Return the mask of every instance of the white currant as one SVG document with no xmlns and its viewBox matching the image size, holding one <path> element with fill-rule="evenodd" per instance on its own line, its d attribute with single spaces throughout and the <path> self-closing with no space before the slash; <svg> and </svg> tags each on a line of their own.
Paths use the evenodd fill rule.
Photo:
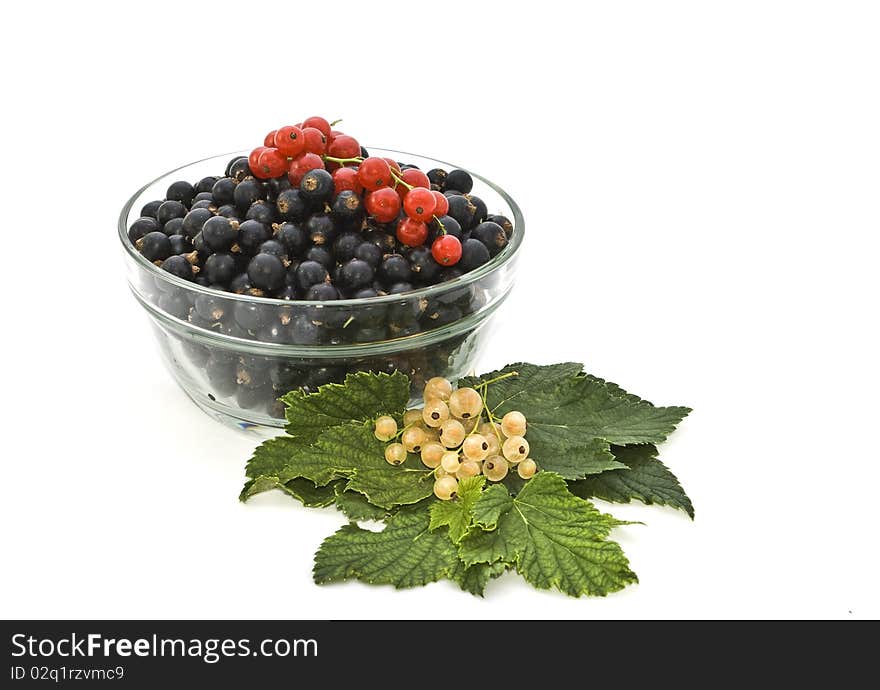
<svg viewBox="0 0 880 690">
<path fill-rule="evenodd" d="M 421 459 L 423 464 L 427 467 L 432 469 L 437 468 L 440 464 L 441 459 L 446 450 L 441 444 L 434 442 L 429 442 L 424 445 L 421 451 Z"/>
<path fill-rule="evenodd" d="M 501 423 L 501 430 L 505 437 L 521 436 L 525 435 L 527 423 L 524 415 L 518 411 L 510 411 L 503 416 Z"/>
<path fill-rule="evenodd" d="M 467 460 L 461 464 L 456 474 L 459 479 L 475 476 L 481 474 L 482 470 L 481 463 L 471 460 Z"/>
<path fill-rule="evenodd" d="M 517 466 L 517 472 L 520 477 L 525 480 L 529 479 L 537 472 L 537 465 L 533 459 L 527 458 L 519 463 Z"/>
<path fill-rule="evenodd" d="M 374 436 L 379 440 L 385 442 L 389 441 L 396 435 L 398 428 L 396 421 L 391 416 L 381 416 L 375 421 Z"/>
<path fill-rule="evenodd" d="M 440 426 L 440 442 L 447 448 L 456 448 L 461 444 L 465 437 L 466 431 L 463 425 L 459 420 L 449 419 Z"/>
<path fill-rule="evenodd" d="M 467 436 L 463 442 L 462 449 L 465 456 L 468 460 L 481 461 L 489 455 L 490 446 L 487 439 L 480 434 L 475 434 Z"/>
<path fill-rule="evenodd" d="M 392 443 L 386 447 L 384 455 L 387 462 L 393 465 L 399 465 L 405 461 L 407 457 L 407 452 L 405 447 L 400 443 Z"/>
<path fill-rule="evenodd" d="M 471 419 L 478 417 L 483 406 L 483 400 L 480 394 L 474 388 L 462 388 L 453 392 L 449 399 L 449 407 L 451 414 L 455 417 L 462 419 Z"/>
<path fill-rule="evenodd" d="M 458 486 L 458 481 L 453 477 L 447 475 L 436 480 L 434 484 L 433 490 L 436 497 L 441 500 L 449 500 L 455 497 Z"/>
<path fill-rule="evenodd" d="M 429 427 L 434 428 L 438 428 L 450 417 L 450 411 L 445 401 L 438 399 L 434 399 L 427 401 L 423 410 L 421 420 Z"/>
<path fill-rule="evenodd" d="M 426 382 L 423 397 L 427 402 L 430 399 L 438 399 L 444 401 L 448 401 L 452 391 L 452 385 L 446 378 L 440 377 L 433 377 Z"/>
<path fill-rule="evenodd" d="M 527 458 L 530 450 L 528 441 L 521 436 L 513 436 L 506 439 L 502 446 L 502 452 L 504 457 L 510 462 L 515 464 Z"/>
<path fill-rule="evenodd" d="M 483 472 L 490 481 L 497 482 L 501 480 L 507 475 L 509 466 L 507 461 L 503 457 L 497 456 L 491 456 L 484 461 L 482 465 Z"/>
<path fill-rule="evenodd" d="M 408 452 L 419 453 L 427 441 L 425 431 L 421 428 L 417 426 L 413 426 L 406 429 L 401 436 L 401 442 Z"/>
<path fill-rule="evenodd" d="M 460 457 L 457 451 L 445 451 L 441 458 L 441 466 L 448 474 L 455 474 L 461 467 Z"/>
</svg>

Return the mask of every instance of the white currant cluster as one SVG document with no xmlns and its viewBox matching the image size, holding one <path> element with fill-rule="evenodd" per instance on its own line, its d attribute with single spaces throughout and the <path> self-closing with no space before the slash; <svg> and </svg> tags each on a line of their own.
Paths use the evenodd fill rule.
<svg viewBox="0 0 880 690">
<path fill-rule="evenodd" d="M 423 408 L 407 410 L 403 418 L 403 428 L 399 430 L 396 420 L 388 415 L 376 419 L 374 434 L 379 441 L 390 442 L 385 451 L 385 458 L 392 466 L 405 462 L 408 453 L 419 453 L 423 464 L 435 472 L 434 494 L 441 500 L 450 500 L 456 496 L 459 479 L 483 474 L 492 482 L 501 481 L 514 466 L 521 479 L 529 480 L 538 469 L 535 461 L 529 457 L 529 443 L 525 438 L 527 422 L 522 412 L 510 411 L 498 420 L 485 403 L 485 390 L 492 380 L 481 384 L 476 388 L 462 388 L 455 390 L 447 379 L 435 376 L 426 383 L 423 396 L 425 403 Z"/>
</svg>

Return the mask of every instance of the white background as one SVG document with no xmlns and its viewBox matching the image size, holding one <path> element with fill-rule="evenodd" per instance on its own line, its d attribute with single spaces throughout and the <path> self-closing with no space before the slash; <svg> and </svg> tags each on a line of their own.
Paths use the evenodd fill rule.
<svg viewBox="0 0 880 690">
<path fill-rule="evenodd" d="M 329 3 L 180 3 L 29 3 L 7 10 L 0 32 L 2 70 L 3 331 L 0 615 L 4 617 L 573 617 L 878 617 L 878 576 L 878 268 L 880 197 L 880 16 L 874 2 L 491 3 Z M 244 506 L 236 500 L 253 439 L 220 426 L 195 408 L 162 369 L 146 320 L 125 286 L 115 223 L 122 204 L 143 182 L 186 161 L 258 144 L 266 131 L 312 114 L 344 118 L 344 128 L 366 143 L 425 153 L 470 167 L 507 188 L 525 211 L 527 230 L 521 275 L 481 363 L 486 370 L 518 359 L 546 363 L 572 359 L 658 404 L 688 404 L 695 409 L 661 453 L 695 501 L 696 522 L 670 509 L 615 505 L 614 515 L 647 522 L 618 533 L 642 583 L 608 598 L 575 600 L 530 588 L 513 576 L 492 583 L 482 601 L 444 583 L 402 592 L 354 583 L 317 588 L 310 579 L 312 553 L 344 520 L 332 511 L 306 510 L 282 496 L 263 496 Z"/>
</svg>

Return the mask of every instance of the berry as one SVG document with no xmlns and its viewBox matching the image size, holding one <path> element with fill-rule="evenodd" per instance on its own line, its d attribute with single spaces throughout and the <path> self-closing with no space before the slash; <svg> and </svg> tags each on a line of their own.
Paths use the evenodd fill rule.
<svg viewBox="0 0 880 690">
<path fill-rule="evenodd" d="M 329 275 L 326 268 L 318 262 L 308 260 L 299 264 L 296 270 L 295 278 L 297 286 L 305 293 L 312 285 L 329 281 Z"/>
<path fill-rule="evenodd" d="M 144 237 L 137 241 L 136 246 L 145 258 L 151 261 L 163 261 L 169 257 L 172 253 L 171 243 L 168 237 L 164 232 L 158 231 L 154 231 L 145 235 Z"/>
<path fill-rule="evenodd" d="M 460 269 L 466 273 L 475 269 L 489 261 L 490 257 L 489 251 L 485 245 L 477 239 L 470 238 L 461 243 L 462 252 L 459 264 Z"/>
<path fill-rule="evenodd" d="M 158 208 L 156 218 L 160 225 L 163 225 L 173 218 L 183 218 L 187 213 L 187 209 L 181 202 L 173 200 L 169 200 L 162 203 Z"/>
<path fill-rule="evenodd" d="M 434 215 L 438 217 L 444 216 L 448 213 L 449 207 L 448 199 L 441 193 L 437 191 L 431 191 L 435 199 L 435 204 Z"/>
<path fill-rule="evenodd" d="M 155 218 L 148 216 L 143 216 L 133 222 L 128 231 L 129 240 L 134 244 L 148 233 L 161 230 L 158 222 Z"/>
<path fill-rule="evenodd" d="M 449 408 L 445 402 L 437 398 L 426 401 L 425 406 L 422 412 L 422 419 L 427 426 L 433 428 L 440 428 L 444 422 L 448 420 L 450 416 Z"/>
<path fill-rule="evenodd" d="M 305 151 L 314 154 L 321 155 L 325 153 L 327 141 L 326 135 L 319 130 L 313 127 L 304 127 L 302 131 L 305 144 Z"/>
<path fill-rule="evenodd" d="M 502 215 L 489 215 L 485 220 L 493 222 L 501 226 L 508 238 L 510 237 L 513 231 L 513 225 L 511 221 L 506 217 Z"/>
<path fill-rule="evenodd" d="M 320 246 L 312 246 L 307 250 L 304 258 L 308 261 L 313 261 L 318 263 L 324 267 L 328 272 L 334 265 L 334 261 L 332 253 L 328 247 L 322 245 Z"/>
<path fill-rule="evenodd" d="M 413 426 L 406 429 L 401 436 L 401 442 L 408 452 L 419 453 L 427 441 L 427 437 L 424 430 L 417 426 Z"/>
<path fill-rule="evenodd" d="M 271 236 L 269 229 L 263 223 L 253 220 L 246 220 L 240 224 L 239 229 L 238 244 L 245 252 L 254 252 L 264 242 L 268 240 Z"/>
<path fill-rule="evenodd" d="M 190 239 L 194 238 L 202 229 L 205 222 L 215 215 L 207 209 L 199 208 L 195 208 L 186 214 L 183 219 L 182 226 L 183 233 L 187 235 Z"/>
<path fill-rule="evenodd" d="M 283 219 L 293 221 L 300 221 L 304 220 L 308 212 L 308 204 L 298 188 L 281 191 L 276 199 L 276 208 Z"/>
<path fill-rule="evenodd" d="M 482 467 L 479 462 L 471 460 L 467 460 L 461 464 L 456 474 L 457 478 L 460 479 L 479 475 L 482 471 Z"/>
<path fill-rule="evenodd" d="M 486 438 L 479 434 L 475 434 L 467 437 L 464 441 L 462 447 L 462 451 L 467 459 L 475 461 L 481 461 L 488 456 L 490 447 Z"/>
<path fill-rule="evenodd" d="M 331 217 L 325 214 L 314 214 L 305 222 L 305 229 L 314 245 L 332 245 L 336 238 L 337 234 L 337 230 Z"/>
<path fill-rule="evenodd" d="M 379 223 L 387 223 L 392 221 L 399 216 L 401 205 L 401 200 L 397 193 L 389 187 L 384 187 L 368 194 L 365 201 L 365 207 L 368 213 L 374 217 Z"/>
<path fill-rule="evenodd" d="M 450 474 L 455 474 L 459 469 L 461 464 L 459 455 L 457 451 L 453 450 L 444 452 L 442 456 L 440 465 L 444 471 Z"/>
<path fill-rule="evenodd" d="M 447 190 L 459 191 L 463 194 L 467 194 L 473 189 L 473 180 L 470 174 L 463 170 L 451 170 L 446 177 L 444 187 Z"/>
<path fill-rule="evenodd" d="M 434 442 L 428 442 L 423 447 L 421 451 L 421 459 L 423 464 L 427 467 L 433 469 L 439 467 L 442 457 L 446 451 L 444 447 L 440 443 Z"/>
<path fill-rule="evenodd" d="M 327 153 L 333 157 L 346 159 L 358 157 L 360 153 L 360 145 L 357 140 L 350 136 L 342 134 L 337 136 L 328 144 Z"/>
<path fill-rule="evenodd" d="M 374 269 L 365 261 L 358 259 L 352 259 L 340 266 L 339 275 L 339 279 L 343 286 L 350 290 L 355 290 L 370 285 L 374 278 Z"/>
<path fill-rule="evenodd" d="M 403 422 L 404 426 L 420 425 L 422 421 L 422 417 L 421 410 L 414 408 L 405 411 L 403 418 Z"/>
<path fill-rule="evenodd" d="M 379 273 L 385 282 L 389 284 L 394 284 L 409 281 L 412 275 L 409 263 L 404 257 L 398 254 L 392 254 L 385 257 L 381 264 Z"/>
<path fill-rule="evenodd" d="M 409 261 L 415 280 L 421 284 L 426 285 L 432 285 L 438 282 L 442 269 L 439 264 L 435 261 L 431 252 L 430 248 L 422 246 L 413 249 L 409 255 Z"/>
<path fill-rule="evenodd" d="M 434 495 L 441 500 L 450 500 L 456 496 L 458 486 L 458 482 L 455 478 L 448 476 L 442 476 L 435 481 L 433 488 Z"/>
<path fill-rule="evenodd" d="M 364 190 L 358 178 L 358 171 L 353 168 L 342 167 L 333 172 L 334 187 L 337 194 L 343 191 L 352 191 L 359 194 Z"/>
<path fill-rule="evenodd" d="M 235 276 L 236 268 L 236 264 L 235 260 L 230 254 L 224 253 L 214 253 L 205 260 L 204 267 L 204 274 L 211 284 L 229 285 Z"/>
<path fill-rule="evenodd" d="M 312 116 L 303 120 L 302 127 L 303 129 L 308 128 L 314 128 L 319 130 L 324 136 L 329 137 L 331 134 L 331 126 L 325 118 L 318 116 Z"/>
<path fill-rule="evenodd" d="M 437 263 L 443 266 L 451 266 L 456 264 L 461 259 L 462 253 L 462 246 L 460 241 L 454 236 L 450 234 L 440 235 L 433 243 L 431 249 L 432 255 Z"/>
<path fill-rule="evenodd" d="M 374 191 L 384 187 L 390 187 L 392 182 L 390 165 L 383 158 L 371 157 L 365 159 L 360 165 L 358 171 L 358 178 L 365 190 Z"/>
<path fill-rule="evenodd" d="M 233 179 L 228 177 L 224 177 L 217 180 L 212 188 L 212 196 L 216 205 L 221 206 L 225 204 L 230 204 L 233 200 L 235 188 L 238 183 Z"/>
<path fill-rule="evenodd" d="M 400 176 L 402 180 L 414 188 L 421 188 L 430 189 L 431 182 L 426 174 L 420 170 L 414 167 L 409 167 L 401 172 Z"/>
<path fill-rule="evenodd" d="M 289 255 L 294 256 L 299 256 L 305 249 L 308 245 L 309 240 L 308 235 L 303 228 L 296 224 L 291 222 L 286 222 L 277 227 L 275 234 L 275 238 L 284 245 Z"/>
<path fill-rule="evenodd" d="M 423 222 L 428 222 L 433 218 L 436 206 L 436 201 L 433 194 L 430 190 L 419 187 L 416 187 L 409 191 L 404 198 L 403 205 L 404 210 L 409 217 L 414 220 Z"/>
<path fill-rule="evenodd" d="M 270 147 L 274 145 L 274 141 L 276 132 L 276 130 L 273 130 L 264 136 L 264 147 Z"/>
<path fill-rule="evenodd" d="M 265 185 L 252 177 L 243 181 L 236 186 L 233 195 L 233 200 L 236 208 L 244 212 L 257 200 L 265 200 L 267 195 Z"/>
<path fill-rule="evenodd" d="M 276 131 L 273 138 L 273 144 L 284 156 L 291 157 L 297 157 L 305 151 L 305 139 L 301 128 L 294 126 L 284 126 Z"/>
<path fill-rule="evenodd" d="M 323 168 L 323 162 L 320 156 L 310 152 L 306 152 L 298 157 L 294 158 L 290 165 L 288 173 L 288 178 L 291 184 L 298 187 L 304 175 L 311 170 Z"/>
<path fill-rule="evenodd" d="M 395 465 L 399 465 L 405 461 L 407 457 L 407 449 L 400 443 L 392 443 L 386 447 L 384 454 L 386 461 L 390 464 Z"/>
<path fill-rule="evenodd" d="M 285 269 L 281 259 L 271 254 L 265 253 L 260 253 L 253 257 L 248 264 L 247 271 L 248 276 L 252 284 L 257 288 L 267 290 L 273 290 L 279 288 L 284 284 L 285 274 Z"/>
<path fill-rule="evenodd" d="M 262 242 L 257 249 L 257 253 L 269 254 L 274 256 L 285 262 L 288 258 L 286 249 L 282 243 L 273 239 Z"/>
<path fill-rule="evenodd" d="M 510 411 L 503 416 L 501 423 L 501 430 L 505 437 L 524 436 L 527 424 L 525 416 L 520 411 Z"/>
<path fill-rule="evenodd" d="M 423 244 L 428 236 L 428 228 L 424 221 L 414 220 L 412 217 L 402 219 L 397 226 L 396 237 L 403 244 L 410 247 L 417 247 Z"/>
<path fill-rule="evenodd" d="M 440 426 L 440 442 L 447 448 L 457 448 L 462 442 L 466 434 L 465 428 L 460 421 L 453 419 L 448 419 Z"/>
<path fill-rule="evenodd" d="M 332 284 L 326 283 L 319 283 L 310 287 L 306 293 L 305 299 L 309 301 L 316 301 L 321 302 L 326 301 L 330 301 L 339 299 L 339 292 Z"/>
<path fill-rule="evenodd" d="M 362 242 L 360 234 L 355 232 L 345 232 L 334 241 L 333 250 L 336 261 L 342 264 L 354 258 L 355 252 Z"/>
<path fill-rule="evenodd" d="M 537 466 L 534 460 L 528 458 L 521 461 L 517 466 L 517 472 L 521 479 L 528 480 L 537 472 Z"/>
<path fill-rule="evenodd" d="M 170 254 L 182 254 L 190 252 L 193 249 L 191 241 L 186 236 L 178 234 L 167 236 L 171 246 Z"/>
<path fill-rule="evenodd" d="M 504 230 L 499 224 L 489 221 L 485 221 L 476 226 L 472 232 L 472 237 L 485 245 L 491 256 L 497 255 L 508 243 L 508 237 Z"/>
<path fill-rule="evenodd" d="M 157 211 L 163 202 L 163 200 L 155 200 L 147 203 L 142 207 L 140 214 L 141 217 L 149 217 L 155 219 Z"/>
<path fill-rule="evenodd" d="M 186 181 L 176 181 L 169 186 L 166 192 L 166 199 L 180 202 L 185 206 L 191 205 L 193 198 L 195 194 L 195 190 L 192 184 Z"/>
<path fill-rule="evenodd" d="M 193 268 L 189 261 L 182 255 L 172 255 L 161 263 L 161 268 L 175 276 L 187 280 L 192 280 L 194 276 Z"/>
<path fill-rule="evenodd" d="M 528 442 L 523 436 L 511 436 L 505 440 L 502 446 L 502 455 L 510 462 L 515 464 L 527 458 L 530 450 Z"/>
<path fill-rule="evenodd" d="M 448 174 L 446 170 L 440 168 L 436 168 L 428 171 L 426 175 L 431 183 L 442 189 Z"/>
<path fill-rule="evenodd" d="M 252 169 L 250 165 L 248 157 L 239 157 L 232 160 L 226 170 L 226 176 L 230 177 L 239 182 L 247 177 L 252 176 L 252 170 L 257 168 L 256 166 Z M 261 147 L 261 152 L 266 150 L 266 147 Z M 256 161 L 258 165 L 259 160 L 259 156 L 257 156 Z"/>
<path fill-rule="evenodd" d="M 358 193 L 348 190 L 344 190 L 337 195 L 333 202 L 331 209 L 334 214 L 341 219 L 350 219 L 357 220 L 358 224 L 362 217 L 363 204 Z"/>
<path fill-rule="evenodd" d="M 329 201 L 332 197 L 335 189 L 332 176 L 324 168 L 316 168 L 305 173 L 302 178 L 299 186 L 301 194 L 307 201 L 318 204 L 322 204 Z"/>
<path fill-rule="evenodd" d="M 448 401 L 452 393 L 452 385 L 445 377 L 433 377 L 426 382 L 423 395 L 426 402 L 433 399 L 438 399 L 442 401 Z"/>
<path fill-rule="evenodd" d="M 254 176 L 261 179 L 267 179 L 277 177 L 284 174 L 288 168 L 287 160 L 287 156 L 276 148 L 272 147 L 265 149 L 259 154 L 256 167 L 252 169 Z"/>
<path fill-rule="evenodd" d="M 396 422 L 392 417 L 385 415 L 378 418 L 375 424 L 374 435 L 379 441 L 386 442 L 391 440 L 397 433 L 398 427 Z"/>
<path fill-rule="evenodd" d="M 237 239 L 238 223 L 220 215 L 211 218 L 206 221 L 201 232 L 201 235 L 206 245 L 215 252 L 228 252 Z"/>
<path fill-rule="evenodd" d="M 483 463 L 482 468 L 483 472 L 490 481 L 495 482 L 501 481 L 507 475 L 509 467 L 508 462 L 503 458 L 499 456 L 489 456 Z"/>
<path fill-rule="evenodd" d="M 479 416 L 483 406 L 483 400 L 481 396 L 475 389 L 466 387 L 455 391 L 450 395 L 449 402 L 449 407 L 451 414 L 455 417 L 463 419 L 471 419 Z"/>
</svg>

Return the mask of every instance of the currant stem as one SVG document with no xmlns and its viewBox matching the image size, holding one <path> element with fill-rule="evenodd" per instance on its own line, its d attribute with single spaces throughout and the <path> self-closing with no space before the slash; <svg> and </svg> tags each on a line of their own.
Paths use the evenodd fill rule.
<svg viewBox="0 0 880 690">
<path fill-rule="evenodd" d="M 347 163 L 362 163 L 365 159 L 361 157 L 346 158 L 342 158 L 334 157 L 326 155 L 322 155 L 322 160 L 340 164 L 343 165 Z"/>
<path fill-rule="evenodd" d="M 334 121 L 329 123 L 331 127 L 335 127 L 335 126 L 343 121 L 342 117 Z"/>
<path fill-rule="evenodd" d="M 480 388 L 502 380 L 519 375 L 519 372 L 511 371 L 487 381 L 484 381 L 479 384 Z"/>
</svg>

